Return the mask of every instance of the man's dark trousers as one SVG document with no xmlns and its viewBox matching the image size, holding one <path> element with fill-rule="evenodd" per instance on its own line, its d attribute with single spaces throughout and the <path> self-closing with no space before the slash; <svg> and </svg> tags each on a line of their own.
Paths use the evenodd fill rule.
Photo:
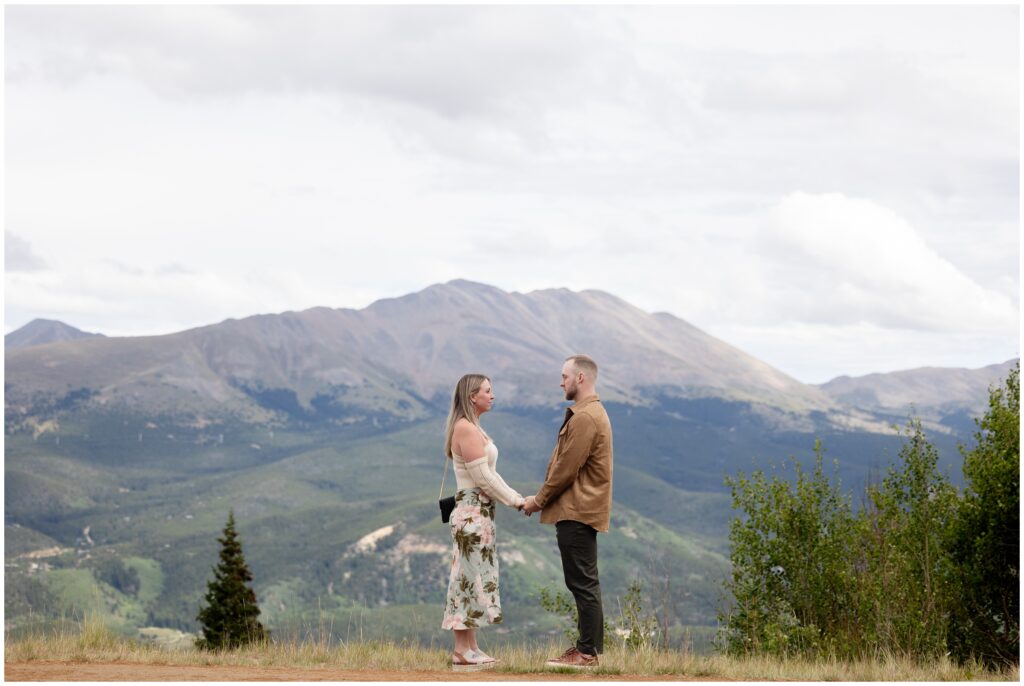
<svg viewBox="0 0 1024 686">
<path fill-rule="evenodd" d="M 561 556 L 565 583 L 575 599 L 579 617 L 579 629 L 580 637 L 576 647 L 582 653 L 596 655 L 603 652 L 603 611 L 598 577 L 596 531 L 593 527 L 573 520 L 563 520 L 556 523 L 556 537 Z"/>
</svg>

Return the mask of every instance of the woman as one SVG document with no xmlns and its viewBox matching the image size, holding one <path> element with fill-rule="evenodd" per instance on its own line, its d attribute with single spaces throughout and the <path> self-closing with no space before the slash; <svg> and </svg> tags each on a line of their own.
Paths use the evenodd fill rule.
<svg viewBox="0 0 1024 686">
<path fill-rule="evenodd" d="M 498 586 L 498 559 L 495 542 L 495 500 L 516 509 L 523 509 L 524 498 L 505 483 L 494 469 L 499 450 L 480 426 L 479 417 L 492 408 L 494 397 L 490 380 L 480 374 L 467 374 L 460 379 L 454 391 L 451 410 L 446 423 L 445 454 L 452 460 L 457 482 L 456 506 L 449 519 L 453 540 L 453 559 L 442 628 L 454 630 L 453 668 L 458 669 L 494 665 L 497 661 L 480 650 L 476 638 L 476 628 L 484 624 L 500 623 L 502 619 Z"/>
</svg>

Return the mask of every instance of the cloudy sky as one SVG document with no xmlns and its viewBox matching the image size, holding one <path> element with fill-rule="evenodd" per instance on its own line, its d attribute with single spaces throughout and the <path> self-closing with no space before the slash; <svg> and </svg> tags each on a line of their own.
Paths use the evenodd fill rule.
<svg viewBox="0 0 1024 686">
<path fill-rule="evenodd" d="M 462 277 L 521 292 L 553 287 L 606 290 L 648 311 L 671 312 L 805 382 L 928 365 L 978 367 L 1019 356 L 1019 8 L 953 7 L 477 7 L 7 6 L 5 10 L 5 332 L 42 316 L 113 336 L 168 333 L 233 317 L 322 306 L 355 308 Z"/>
</svg>

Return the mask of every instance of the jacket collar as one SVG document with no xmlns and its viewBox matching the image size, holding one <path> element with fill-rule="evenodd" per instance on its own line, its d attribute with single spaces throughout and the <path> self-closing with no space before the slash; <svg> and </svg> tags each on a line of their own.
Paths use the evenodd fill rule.
<svg viewBox="0 0 1024 686">
<path fill-rule="evenodd" d="M 584 407 L 594 402 L 599 402 L 600 400 L 599 395 L 595 393 L 578 400 L 571 407 L 574 413 L 578 411 Z"/>
</svg>

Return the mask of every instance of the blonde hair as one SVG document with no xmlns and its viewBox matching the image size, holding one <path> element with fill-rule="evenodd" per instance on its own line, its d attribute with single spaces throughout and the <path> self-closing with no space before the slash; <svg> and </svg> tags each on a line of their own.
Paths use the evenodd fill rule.
<svg viewBox="0 0 1024 686">
<path fill-rule="evenodd" d="M 459 419 L 464 418 L 479 427 L 479 420 L 470 397 L 479 391 L 484 381 L 491 381 L 487 376 L 480 374 L 466 374 L 457 382 L 453 395 L 451 408 L 447 418 L 445 430 L 446 436 L 444 450 L 447 457 L 452 459 L 452 451 L 451 447 L 455 424 Z"/>
<path fill-rule="evenodd" d="M 592 383 L 596 383 L 598 375 L 598 368 L 596 363 L 590 356 L 583 354 L 577 354 L 566 358 L 566 361 L 572 361 L 575 369 L 577 373 L 583 373 Z"/>
</svg>

